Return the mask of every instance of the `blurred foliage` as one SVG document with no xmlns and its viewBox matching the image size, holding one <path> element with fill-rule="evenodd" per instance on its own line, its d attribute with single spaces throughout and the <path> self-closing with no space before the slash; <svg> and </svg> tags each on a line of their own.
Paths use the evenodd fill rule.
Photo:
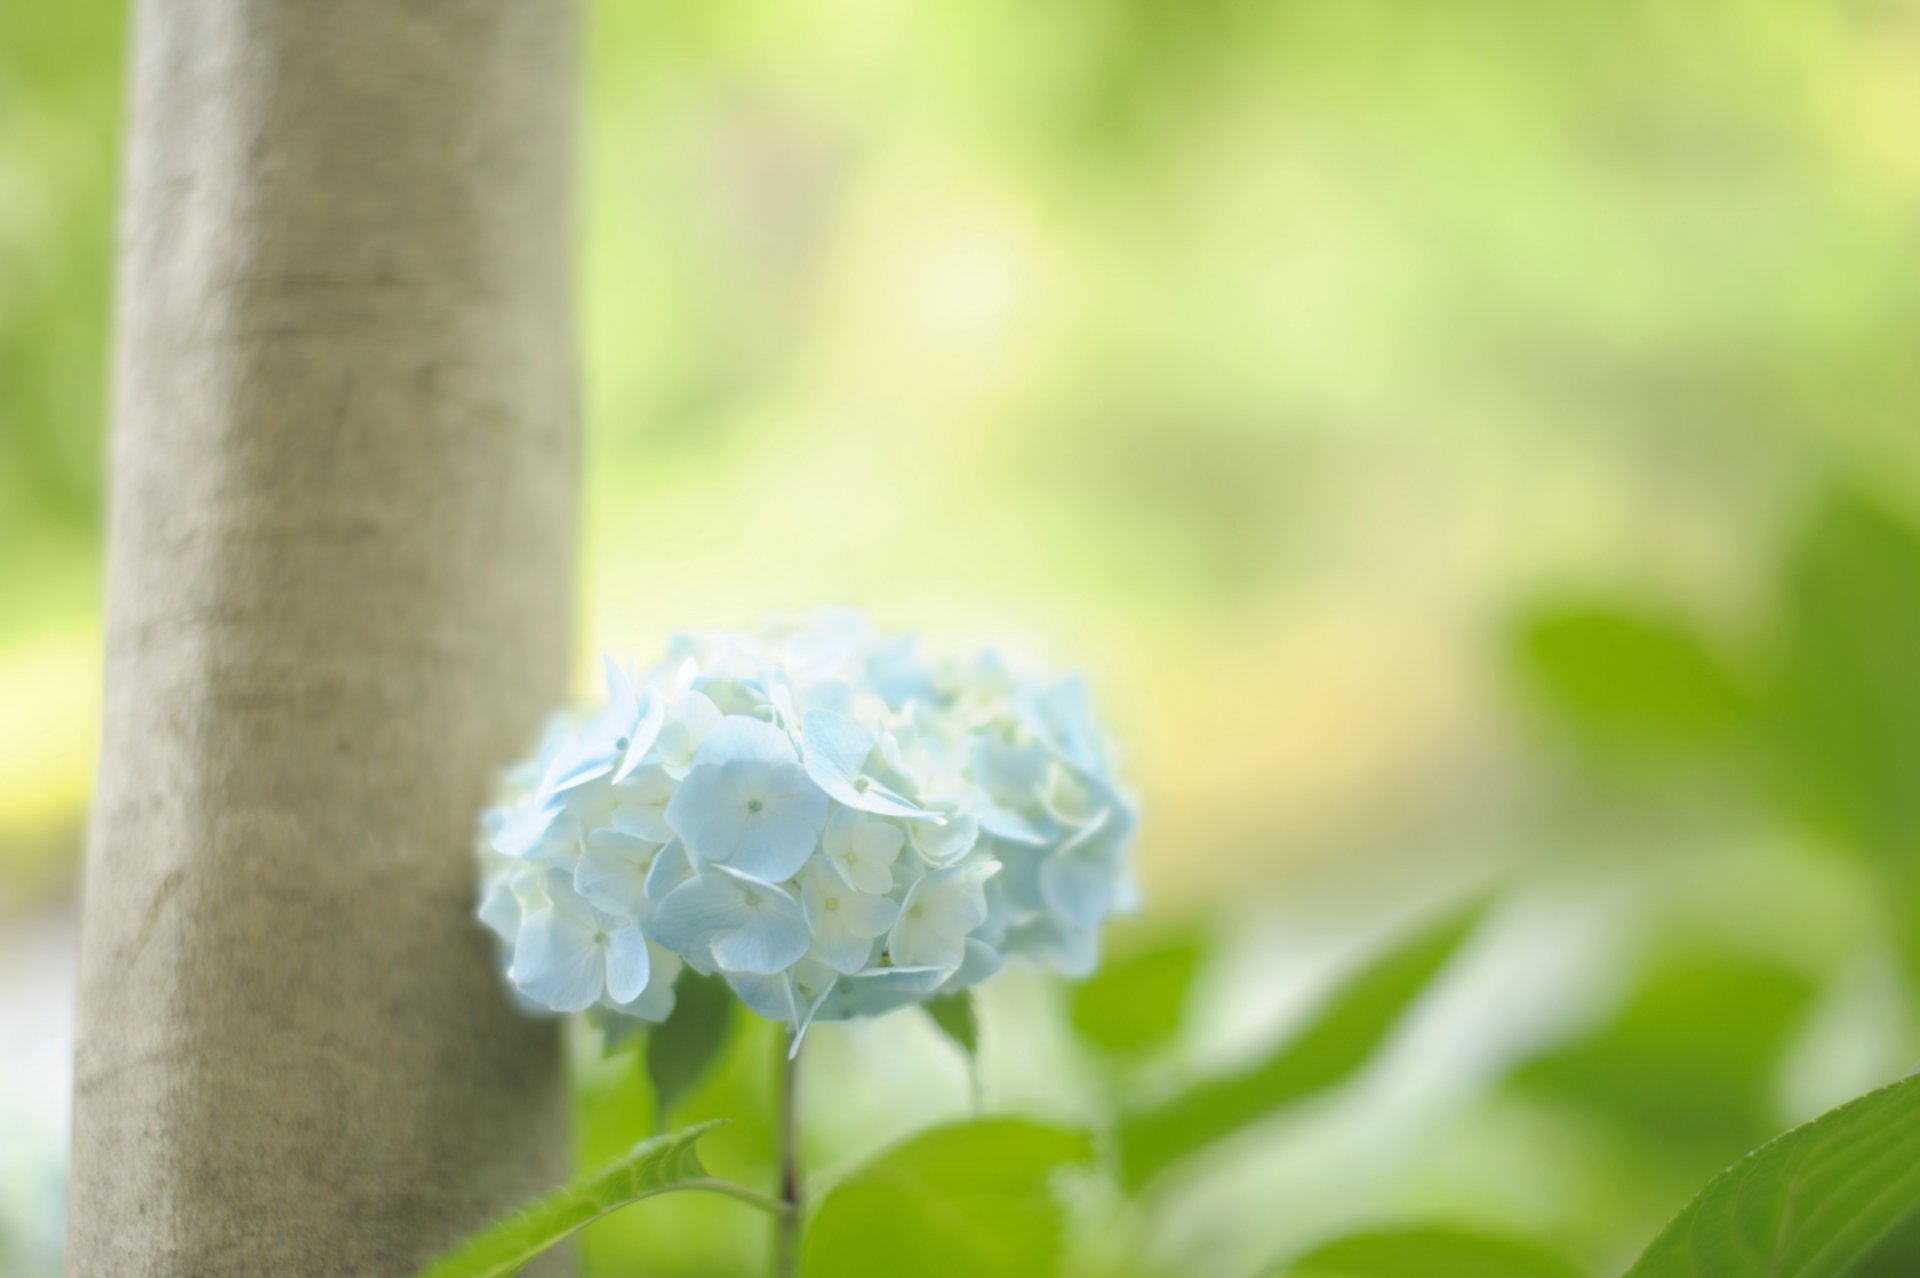
<svg viewBox="0 0 1920 1278">
<path fill-rule="evenodd" d="M 1774 751 L 1779 787 L 1800 814 L 1823 833 L 1867 855 L 1882 859 L 1909 880 L 1920 870 L 1920 678 L 1916 678 L 1914 654 L 1920 651 L 1920 537 L 1905 520 L 1857 492 L 1841 491 L 1827 499 L 1789 554 L 1783 586 L 1783 614 L 1777 630 L 1778 674 L 1772 701 L 1775 716 Z"/>
<path fill-rule="evenodd" d="M 1513 1081 L 1521 1088 L 1596 1110 L 1615 1127 L 1685 1159 L 1703 1160 L 1686 1170 L 1696 1180 L 1773 1135 L 1779 1126 L 1775 1096 L 1775 1072 L 1810 1010 L 1815 991 L 1806 976 L 1775 961 L 1716 954 L 1676 955 L 1653 964 L 1641 975 L 1629 1002 L 1611 1021 L 1520 1066 Z"/>
<path fill-rule="evenodd" d="M 932 638 L 1002 636 L 1087 664 L 1142 790 L 1147 918 L 1064 1000 L 1009 973 L 982 1000 L 978 1069 L 987 1104 L 1100 1134 L 1166 1106 L 1179 1169 L 1132 1205 L 1111 1185 L 1066 1197 L 1065 1269 L 1078 1278 L 1253 1272 L 1335 1237 L 1495 1236 L 1563 1241 L 1584 1271 L 1619 1273 L 1697 1175 L 1920 1057 L 1920 592 L 1916 210 L 1920 193 L 1920 0 L 1791 7 L 1758 0 L 1472 0 L 1423 10 L 1383 0 L 760 5 L 589 6 L 581 297 L 587 448 L 583 643 L 646 653 L 670 630 L 842 599 Z M 0 5 L 0 914 L 66 907 L 98 723 L 100 484 L 124 17 L 118 5 Z M 701 1146 L 716 1174 L 767 1185 L 769 1027 L 737 1016 L 707 1069 L 696 1022 L 603 1055 L 590 1035 L 576 1045 L 579 1161 L 601 1167 L 661 1126 L 650 1068 L 679 1124 L 729 1117 Z M 951 1047 L 917 1017 L 816 1029 L 806 1145 L 823 1184 L 967 1103 Z M 1531 932 L 1496 925 L 1429 1001 L 1423 960 L 1359 999 L 1336 977 L 1319 1009 L 1283 998 L 1371 919 L 1443 898 L 1493 871 L 1541 921 Z M 687 1194 L 601 1220 L 580 1241 L 588 1273 L 754 1273 L 765 1247 L 736 1204 Z M 0 1141 L 0 1228 L 32 1273 L 57 1271 L 54 1149 Z M 1897 1229 L 1866 1274 L 1910 1271 Z M 1433 1038 L 1434 1007 L 1466 1028 Z"/>
<path fill-rule="evenodd" d="M 1606 604 L 1546 606 L 1522 622 L 1516 662 L 1565 726 L 1602 761 L 1672 762 L 1671 755 L 1727 749 L 1744 726 L 1748 698 L 1721 656 L 1680 621 L 1617 610 Z"/>
<path fill-rule="evenodd" d="M 1328 994 L 1296 1033 L 1255 1061 L 1235 1071 L 1207 1076 L 1167 1097 L 1122 1114 L 1115 1129 L 1121 1177 L 1130 1189 L 1139 1189 L 1164 1169 L 1306 1098 L 1339 1084 L 1368 1063 L 1471 933 L 1482 911 L 1477 905 L 1422 930 L 1354 973 Z"/>
<path fill-rule="evenodd" d="M 1545 1247 L 1526 1241 L 1449 1227 L 1426 1227 L 1358 1234 L 1323 1244 L 1275 1274 L 1275 1278 L 1580 1278 L 1589 1278 L 1578 1267 Z"/>
<path fill-rule="evenodd" d="M 1171 932 L 1105 957 L 1098 971 L 1072 988 L 1069 1002 L 1071 1025 L 1087 1043 L 1109 1053 L 1123 1056 L 1143 1053 L 1168 1046 L 1179 1030 L 1205 948 L 1204 935 L 1197 930 Z"/>
</svg>

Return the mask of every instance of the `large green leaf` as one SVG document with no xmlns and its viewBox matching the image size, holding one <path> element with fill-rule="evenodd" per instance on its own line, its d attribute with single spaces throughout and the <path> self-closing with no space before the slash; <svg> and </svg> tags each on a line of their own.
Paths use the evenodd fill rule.
<svg viewBox="0 0 1920 1278">
<path fill-rule="evenodd" d="M 1447 1226 L 1424 1226 L 1358 1233 L 1323 1244 L 1276 1272 L 1275 1278 L 1591 1278 L 1568 1259 L 1539 1244 L 1505 1236 Z"/>
<path fill-rule="evenodd" d="M 1771 753 L 1781 791 L 1804 817 L 1833 838 L 1913 870 L 1920 861 L 1920 665 L 1920 538 L 1906 522 L 1860 496 L 1842 493 L 1829 499 L 1795 549 L 1788 564 L 1776 691 L 1771 707 Z"/>
<path fill-rule="evenodd" d="M 1175 1036 L 1184 1018 L 1186 1005 L 1203 952 L 1203 941 L 1197 932 L 1180 932 L 1108 957 L 1096 973 L 1073 988 L 1069 1001 L 1070 1021 L 1083 1040 L 1102 1051 L 1116 1055 L 1142 1054 L 1165 1044 Z"/>
<path fill-rule="evenodd" d="M 1748 696 L 1716 651 L 1684 623 L 1653 611 L 1630 607 L 1582 604 L 1541 607 L 1520 623 L 1515 658 L 1534 697 L 1580 743 L 1600 753 L 1629 757 L 1722 746 L 1743 723 Z"/>
<path fill-rule="evenodd" d="M 1058 1268 L 1063 1212 L 1052 1183 L 1063 1168 L 1091 1160 L 1091 1139 L 1083 1132 L 1012 1118 L 991 1118 L 938 1127 L 919 1134 L 875 1157 L 832 1187 L 807 1228 L 806 1272 L 819 1278 L 896 1278 L 908 1272 L 916 1278 L 1045 1278 Z"/>
<path fill-rule="evenodd" d="M 732 1023 L 737 999 L 722 977 L 702 974 L 686 968 L 676 982 L 674 1007 L 666 1020 L 648 1031 L 645 1063 L 655 1093 L 658 1122 L 664 1127 L 675 1103 L 705 1075 L 723 1052 Z"/>
<path fill-rule="evenodd" d="M 1759 1149 L 1714 1179 L 1667 1227 L 1631 1269 L 1627 1278 L 1831 1278 L 1860 1273 L 1920 1210 L 1920 1077 L 1911 1077 L 1842 1106 Z M 1878 1270 L 1889 1274 L 1915 1272 L 1904 1267 Z"/>
<path fill-rule="evenodd" d="M 423 1270 L 420 1278 L 502 1278 L 515 1273 L 543 1253 L 594 1220 L 634 1202 L 673 1190 L 700 1189 L 724 1193 L 775 1211 L 778 1205 L 754 1192 L 711 1177 L 701 1163 L 695 1148 L 697 1140 L 720 1123 L 710 1122 L 640 1143 L 623 1159 L 525 1207 L 470 1239 Z"/>
<path fill-rule="evenodd" d="M 1370 1061 L 1472 931 L 1483 910 L 1478 903 L 1426 928 L 1372 961 L 1332 992 L 1298 1033 L 1249 1066 L 1235 1072 L 1209 1077 L 1159 1102 L 1122 1114 L 1115 1133 L 1122 1177 L 1129 1188 L 1139 1188 L 1160 1171 L 1288 1105 L 1342 1082 Z"/>
</svg>

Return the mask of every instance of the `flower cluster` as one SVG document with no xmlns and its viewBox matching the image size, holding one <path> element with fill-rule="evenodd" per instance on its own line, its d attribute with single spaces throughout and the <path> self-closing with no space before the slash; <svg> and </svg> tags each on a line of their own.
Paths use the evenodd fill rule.
<svg viewBox="0 0 1920 1278">
<path fill-rule="evenodd" d="M 607 661 L 608 704 L 590 717 L 564 716 L 551 725 L 538 755 L 509 774 L 507 800 L 484 815 L 482 920 L 506 942 L 509 980 L 529 1004 L 561 1013 L 596 1008 L 654 1021 L 669 1014 L 680 966 L 720 973 L 753 1011 L 803 1032 L 812 1020 L 875 1015 L 976 984 L 1019 955 L 1077 976 L 1093 969 L 1102 921 L 1132 904 L 1129 847 L 1136 822 L 1078 678 L 1045 682 L 989 653 L 960 664 L 925 661 L 911 639 L 885 640 L 856 615 L 834 612 L 761 633 L 677 638 L 664 665 L 643 680 Z"/>
</svg>

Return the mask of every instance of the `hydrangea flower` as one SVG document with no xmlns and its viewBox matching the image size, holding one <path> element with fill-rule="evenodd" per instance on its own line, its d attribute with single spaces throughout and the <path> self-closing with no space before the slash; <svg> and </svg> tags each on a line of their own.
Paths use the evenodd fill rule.
<svg viewBox="0 0 1920 1278">
<path fill-rule="evenodd" d="M 666 1017 L 681 965 L 723 976 L 747 1006 L 802 1033 L 813 1020 L 877 1015 L 978 984 L 1015 958 L 1082 975 L 1096 964 L 1102 923 L 1136 904 L 1129 854 L 1137 819 L 1080 679 L 1049 680 L 989 652 L 967 661 L 928 660 L 912 640 L 883 637 L 856 614 L 834 611 L 758 633 L 677 637 L 663 665 L 641 677 L 608 660 L 605 704 L 551 722 L 536 755 L 508 772 L 500 802 L 482 817 L 480 919 L 501 938 L 507 978 L 526 1005 L 559 1013 L 595 1008 L 649 1021 Z"/>
</svg>

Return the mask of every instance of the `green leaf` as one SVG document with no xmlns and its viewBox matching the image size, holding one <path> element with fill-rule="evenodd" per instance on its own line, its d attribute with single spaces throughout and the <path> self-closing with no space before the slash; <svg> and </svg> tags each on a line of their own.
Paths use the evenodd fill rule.
<svg viewBox="0 0 1920 1278">
<path fill-rule="evenodd" d="M 677 1189 L 703 1189 L 727 1194 L 775 1211 L 778 1205 L 750 1190 L 711 1178 L 696 1154 L 695 1143 L 720 1122 L 710 1122 L 639 1143 L 625 1158 L 525 1207 L 462 1244 L 421 1271 L 420 1278 L 505 1278 L 594 1220 L 634 1202 Z"/>
<path fill-rule="evenodd" d="M 906 1271 L 918 1278 L 1045 1278 L 1058 1268 L 1064 1213 L 1051 1184 L 1061 1169 L 1090 1161 L 1093 1147 L 1086 1133 L 1018 1119 L 992 1117 L 927 1130 L 883 1152 L 836 1184 L 826 1195 L 807 1231 L 805 1272 L 823 1278 L 897 1278 Z"/>
<path fill-rule="evenodd" d="M 1184 1018 L 1187 1001 L 1203 955 L 1203 942 L 1197 933 L 1172 935 L 1106 960 L 1094 975 L 1074 987 L 1068 1001 L 1071 1023 L 1085 1043 L 1113 1055 L 1139 1055 L 1165 1045 L 1175 1036 Z"/>
<path fill-rule="evenodd" d="M 1920 864 L 1920 678 L 1915 677 L 1914 656 L 1920 649 L 1920 538 L 1906 522 L 1858 495 L 1842 493 L 1830 497 L 1796 547 L 1787 568 L 1777 690 L 1769 715 L 1771 754 L 1780 788 L 1803 819 L 1844 844 L 1919 871 Z"/>
<path fill-rule="evenodd" d="M 1275 1273 L 1277 1278 L 1437 1278 L 1591 1278 L 1576 1265 L 1557 1253 L 1531 1241 L 1446 1226 L 1424 1226 L 1355 1234 L 1323 1244 Z"/>
<path fill-rule="evenodd" d="M 1374 960 L 1330 994 L 1298 1033 L 1243 1070 L 1204 1079 L 1160 1102 L 1121 1115 L 1115 1133 L 1123 1182 L 1135 1190 L 1167 1167 L 1300 1100 L 1345 1081 L 1371 1059 L 1472 932 L 1484 909 L 1478 903 L 1430 926 Z"/>
<path fill-rule="evenodd" d="M 647 1072 L 655 1092 L 658 1123 L 665 1124 L 675 1103 L 703 1078 L 723 1052 L 732 1023 L 736 999 L 722 977 L 703 975 L 688 968 L 683 970 L 675 988 L 675 1006 L 665 1021 L 649 1030 L 646 1053 Z"/>
<path fill-rule="evenodd" d="M 1612 1021 L 1519 1067 L 1513 1078 L 1516 1087 L 1602 1113 L 1615 1125 L 1688 1160 L 1693 1176 L 1719 1167 L 1779 1129 L 1773 1093 L 1780 1062 L 1802 1027 L 1818 993 L 1812 980 L 1795 969 L 1753 956 L 1678 952 L 1653 963 L 1622 1010 Z"/>
<path fill-rule="evenodd" d="M 1743 724 L 1748 699 L 1744 691 L 1716 652 L 1682 622 L 1648 610 L 1607 605 L 1567 605 L 1541 608 L 1520 623 L 1515 658 L 1535 698 L 1582 744 L 1597 753 L 1618 756 L 1661 755 L 1724 745 Z"/>
<path fill-rule="evenodd" d="M 1713 1180 L 1666 1228 L 1631 1269 L 1626 1278 L 1832 1278 L 1855 1274 L 1909 1223 L 1920 1203 L 1920 1077 L 1912 1077 L 1846 1104 L 1755 1151 Z M 1881 1272 L 1913 1272 L 1905 1267 Z"/>
<path fill-rule="evenodd" d="M 979 1048 L 979 1022 L 972 990 L 963 990 L 955 993 L 930 999 L 922 1005 L 927 1014 L 943 1034 L 957 1045 L 972 1060 L 977 1059 Z"/>
</svg>

